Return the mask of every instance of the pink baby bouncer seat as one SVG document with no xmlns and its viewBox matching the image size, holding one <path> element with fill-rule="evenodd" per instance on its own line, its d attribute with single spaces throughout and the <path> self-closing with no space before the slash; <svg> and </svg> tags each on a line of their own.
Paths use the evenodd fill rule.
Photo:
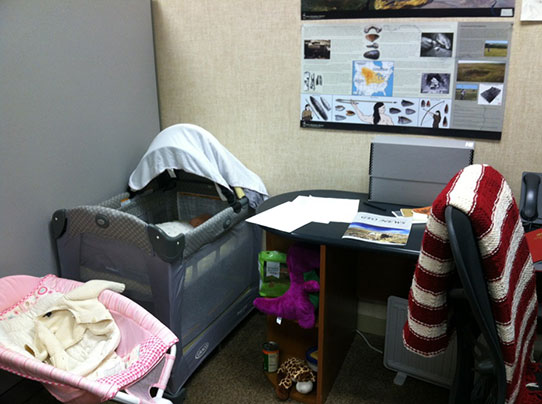
<svg viewBox="0 0 542 404">
<path fill-rule="evenodd" d="M 123 284 L 101 281 L 90 281 L 85 284 L 51 275 L 41 278 L 23 275 L 0 277 L 0 368 L 23 377 L 41 382 L 50 393 L 61 402 L 79 404 L 89 404 L 112 400 L 124 403 L 171 403 L 162 397 L 169 378 L 175 357 L 175 345 L 178 339 L 171 331 L 139 305 L 112 290 L 123 291 Z M 89 295 L 89 290 L 96 291 L 95 296 Z"/>
</svg>

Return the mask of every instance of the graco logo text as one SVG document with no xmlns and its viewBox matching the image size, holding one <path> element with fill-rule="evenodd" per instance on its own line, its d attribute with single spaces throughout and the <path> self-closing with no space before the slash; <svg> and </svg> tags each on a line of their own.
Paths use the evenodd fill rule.
<svg viewBox="0 0 542 404">
<path fill-rule="evenodd" d="M 209 347 L 209 343 L 207 342 L 201 346 L 196 353 L 195 358 L 197 360 L 204 356 Z"/>
</svg>

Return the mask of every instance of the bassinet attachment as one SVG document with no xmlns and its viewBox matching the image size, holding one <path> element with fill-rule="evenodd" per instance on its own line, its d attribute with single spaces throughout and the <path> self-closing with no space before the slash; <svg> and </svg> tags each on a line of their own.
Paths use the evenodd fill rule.
<svg viewBox="0 0 542 404">
<path fill-rule="evenodd" d="M 174 334 L 145 310 L 129 299 L 115 292 L 104 290 L 99 296 L 99 300 L 111 314 L 121 333 L 121 339 L 115 353 L 122 358 L 130 357 L 133 359 L 125 370 L 94 380 L 57 368 L 32 357 L 0 345 L 0 368 L 26 378 L 42 382 L 47 390 L 61 402 L 77 404 L 89 404 L 112 400 L 124 403 L 171 403 L 162 398 L 175 358 L 175 344 L 178 340 Z M 21 275 L 0 278 L 0 290 L 4 291 L 0 299 L 0 322 L 13 320 L 19 314 L 32 312 L 32 308 L 42 305 L 47 296 L 63 295 L 80 286 L 80 282 L 59 278 L 54 275 L 49 275 L 43 278 Z M 158 388 L 158 392 L 154 398 L 149 394 L 152 387 Z M 1 330 L 9 329 L 7 324 Z M 171 354 L 166 353 L 171 347 Z"/>
<path fill-rule="evenodd" d="M 140 190 L 119 194 L 99 204 L 60 210 L 53 214 L 52 228 L 58 251 L 61 276 L 77 280 L 104 279 L 123 283 L 127 286 L 124 294 L 151 312 L 180 338 L 180 342 L 167 393 L 172 396 L 178 395 L 187 379 L 209 354 L 252 309 L 252 302 L 258 295 L 258 281 L 257 256 L 261 248 L 261 229 L 244 221 L 255 212 L 250 205 L 266 197 L 266 193 L 254 199 L 254 194 L 240 197 L 231 190 L 236 183 L 223 185 L 197 175 L 191 162 L 188 173 L 179 164 L 156 171 L 158 176 Z M 187 128 L 182 125 L 173 132 L 186 136 L 205 136 L 205 145 L 210 135 L 191 125 Z M 147 152 L 142 161 L 149 156 L 160 161 L 156 147 L 151 147 L 153 153 Z M 190 224 L 203 218 L 209 219 L 195 227 Z M 257 177 L 252 173 L 249 180 L 255 183 Z M 262 184 L 252 188 L 266 191 Z M 240 182 L 243 191 L 251 191 Z M 224 201 L 220 194 L 230 195 Z M 207 151 L 213 159 L 215 154 Z"/>
</svg>

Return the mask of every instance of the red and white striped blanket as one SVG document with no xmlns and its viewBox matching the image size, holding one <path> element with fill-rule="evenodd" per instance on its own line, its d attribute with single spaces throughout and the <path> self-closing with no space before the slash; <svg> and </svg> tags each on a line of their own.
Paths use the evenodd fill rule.
<svg viewBox="0 0 542 404">
<path fill-rule="evenodd" d="M 488 165 L 471 165 L 457 173 L 435 200 L 427 224 L 409 296 L 408 319 L 403 331 L 404 347 L 418 354 L 430 357 L 443 352 L 453 331 L 448 323 L 447 293 L 455 267 L 449 243 L 444 213 L 447 206 L 454 206 L 469 216 L 478 243 L 495 321 L 506 370 L 507 404 L 532 402 L 525 387 L 527 379 L 533 381 L 527 374 L 532 368 L 532 354 L 535 335 L 537 308 L 536 283 L 533 266 L 516 203 L 508 185 L 500 173 Z"/>
</svg>

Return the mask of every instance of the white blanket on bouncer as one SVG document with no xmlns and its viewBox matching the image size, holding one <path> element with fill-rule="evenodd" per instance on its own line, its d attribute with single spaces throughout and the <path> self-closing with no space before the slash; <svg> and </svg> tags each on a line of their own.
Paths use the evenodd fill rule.
<svg viewBox="0 0 542 404">
<path fill-rule="evenodd" d="M 120 332 L 110 312 L 98 299 L 99 294 L 107 288 L 121 293 L 124 289 L 124 285 L 119 283 L 99 280 L 91 280 L 66 294 L 55 293 L 44 296 L 25 312 L 19 312 L 0 322 L 0 343 L 7 348 L 75 374 L 92 378 L 100 378 L 116 373 L 125 367 L 123 360 L 114 353 L 120 341 Z"/>
<path fill-rule="evenodd" d="M 201 127 L 190 124 L 178 124 L 169 127 L 159 133 L 151 143 L 148 149 L 131 175 L 128 184 L 131 189 L 135 191 L 142 189 L 157 176 L 168 169 L 177 169 L 206 178 L 226 188 L 238 187 L 243 189 L 249 201 L 250 206 L 254 208 L 266 199 L 268 195 L 266 188 L 261 179 L 244 165 L 232 154 L 210 133 Z"/>
</svg>

